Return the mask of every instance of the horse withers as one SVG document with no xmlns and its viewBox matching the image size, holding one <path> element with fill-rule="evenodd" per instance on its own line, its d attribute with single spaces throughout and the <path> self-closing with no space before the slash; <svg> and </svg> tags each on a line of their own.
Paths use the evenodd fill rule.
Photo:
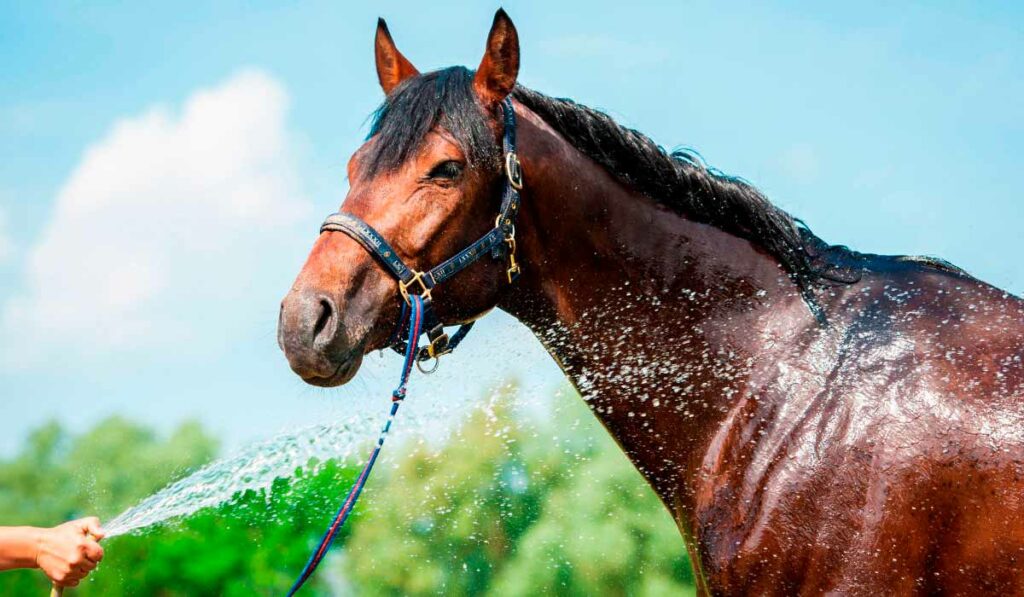
<svg viewBox="0 0 1024 597">
<path fill-rule="evenodd" d="M 422 74 L 399 52 L 382 20 L 378 25 L 375 52 L 378 77 L 386 96 L 365 143 L 348 162 L 350 189 L 341 209 L 370 225 L 415 272 L 443 263 L 492 229 L 509 173 L 502 147 L 502 103 L 509 99 L 518 117 L 518 154 L 525 177 L 512 248 L 483 257 L 430 292 L 437 319 L 450 325 L 471 321 L 497 306 L 531 328 L 669 510 L 687 542 L 703 594 L 1024 593 L 1024 302 L 937 259 L 863 254 L 826 243 L 744 181 L 719 174 L 689 152 L 668 153 L 645 136 L 597 111 L 519 86 L 519 37 L 506 13 L 497 12 L 479 68 L 452 67 Z M 320 235 L 280 310 L 279 341 L 293 370 L 311 385 L 336 386 L 353 379 L 365 353 L 391 344 L 403 302 L 396 279 L 351 236 L 328 229 Z M 517 279 L 509 274 L 510 253 L 522 267 Z"/>
</svg>

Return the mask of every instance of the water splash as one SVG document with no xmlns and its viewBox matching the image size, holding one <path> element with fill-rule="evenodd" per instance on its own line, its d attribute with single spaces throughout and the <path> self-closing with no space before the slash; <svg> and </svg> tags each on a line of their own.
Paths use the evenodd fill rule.
<svg viewBox="0 0 1024 597">
<path fill-rule="evenodd" d="M 270 488 L 276 479 L 292 477 L 298 469 L 310 466 L 312 462 L 322 463 L 330 459 L 345 461 L 357 455 L 355 451 L 366 443 L 368 431 L 372 429 L 372 412 L 356 415 L 339 424 L 310 426 L 295 432 L 281 434 L 269 440 L 250 445 L 228 457 L 206 465 L 192 474 L 169 485 L 121 514 L 104 525 L 108 537 L 128 534 L 152 525 L 189 515 L 202 509 L 227 502 L 240 492 Z"/>
<path fill-rule="evenodd" d="M 270 489 L 276 480 L 293 478 L 298 470 L 311 474 L 310 461 L 363 462 L 390 406 L 390 386 L 383 380 L 383 389 L 364 385 L 359 395 L 346 395 L 336 406 L 346 414 L 340 417 L 337 410 L 328 416 L 337 423 L 311 425 L 295 431 L 286 431 L 268 440 L 251 444 L 225 458 L 218 460 L 171 484 L 104 524 L 108 537 L 134 533 L 147 527 L 190 515 L 200 510 L 227 503 L 240 492 Z M 520 407 L 539 413 L 546 413 L 550 388 L 561 384 L 561 374 L 551 361 L 544 361 L 547 371 L 541 371 L 525 351 L 541 349 L 530 332 L 507 317 L 492 318 L 480 327 L 490 331 L 479 333 L 468 341 L 469 349 L 446 358 L 445 368 L 431 376 L 431 383 L 416 382 L 415 399 L 406 401 L 383 455 L 383 459 L 400 458 L 402 440 L 442 442 L 454 432 L 469 413 L 481 408 L 487 410 L 501 392 L 510 387 L 508 379 L 529 379 L 529 383 L 518 386 Z M 397 359 L 365 360 L 362 377 L 391 379 Z M 470 362 L 471 354 L 503 354 L 505 358 L 486 363 Z M 454 386 L 464 391 L 450 392 Z"/>
</svg>

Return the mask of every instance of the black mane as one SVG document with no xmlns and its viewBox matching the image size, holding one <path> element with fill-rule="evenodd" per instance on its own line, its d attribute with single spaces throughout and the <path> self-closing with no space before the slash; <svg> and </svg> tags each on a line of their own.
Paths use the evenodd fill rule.
<svg viewBox="0 0 1024 597">
<path fill-rule="evenodd" d="M 774 205 L 754 187 L 741 179 L 722 174 L 708 167 L 696 153 L 684 150 L 669 152 L 642 133 L 619 125 L 608 115 L 566 99 L 555 99 L 522 87 L 516 87 L 514 98 L 532 110 L 573 145 L 627 185 L 694 221 L 710 225 L 750 241 L 775 257 L 803 288 L 815 281 L 824 273 L 814 263 L 806 242 L 813 236 L 802 224 Z"/>
<path fill-rule="evenodd" d="M 815 285 L 857 282 L 865 256 L 844 247 L 829 245 L 813 234 L 805 225 L 771 203 L 762 193 L 745 181 L 710 169 L 696 153 L 682 150 L 669 152 L 638 131 L 620 126 L 606 114 L 566 99 L 555 99 L 518 85 L 513 92 L 513 98 L 533 111 L 575 147 L 629 187 L 643 193 L 689 219 L 712 226 L 745 239 L 772 255 L 806 293 Z M 369 174 L 399 167 L 419 148 L 428 132 L 438 125 L 448 131 L 461 145 L 471 165 L 500 168 L 500 149 L 472 90 L 473 72 L 463 67 L 452 67 L 413 77 L 396 88 L 374 114 L 369 136 L 379 136 L 366 161 Z"/>
</svg>

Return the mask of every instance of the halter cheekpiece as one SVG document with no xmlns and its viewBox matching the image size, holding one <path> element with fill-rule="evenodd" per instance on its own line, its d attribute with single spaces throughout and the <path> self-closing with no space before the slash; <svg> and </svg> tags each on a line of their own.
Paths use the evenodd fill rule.
<svg viewBox="0 0 1024 597">
<path fill-rule="evenodd" d="M 390 347 L 403 355 L 408 349 L 404 340 L 411 293 L 419 295 L 423 302 L 424 331 L 430 343 L 419 349 L 414 357 L 418 367 L 424 361 L 435 359 L 454 350 L 473 326 L 472 322 L 462 325 L 450 336 L 444 332 L 444 325 L 434 313 L 431 292 L 436 286 L 449 279 L 488 253 L 495 259 L 508 258 L 507 276 L 509 283 L 514 282 L 520 271 L 515 258 L 515 220 L 520 204 L 520 191 L 523 187 L 523 171 L 516 152 L 516 119 L 511 100 L 507 97 L 501 104 L 504 123 L 503 142 L 505 181 L 501 204 L 494 227 L 482 237 L 455 255 L 430 270 L 418 271 L 407 266 L 381 234 L 370 225 L 352 213 L 340 212 L 330 215 L 322 225 L 320 231 L 342 232 L 354 239 L 378 261 L 390 275 L 397 280 L 402 302 L 402 312 L 391 338 Z"/>
</svg>

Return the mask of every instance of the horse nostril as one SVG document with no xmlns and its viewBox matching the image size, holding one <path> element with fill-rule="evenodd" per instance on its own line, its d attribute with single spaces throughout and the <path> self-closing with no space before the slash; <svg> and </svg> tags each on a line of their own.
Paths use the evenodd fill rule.
<svg viewBox="0 0 1024 597">
<path fill-rule="evenodd" d="M 320 299 L 319 304 L 321 308 L 313 329 L 313 341 L 317 344 L 322 344 L 330 342 L 334 337 L 337 327 L 335 320 L 335 310 L 332 301 L 326 297 Z"/>
</svg>

